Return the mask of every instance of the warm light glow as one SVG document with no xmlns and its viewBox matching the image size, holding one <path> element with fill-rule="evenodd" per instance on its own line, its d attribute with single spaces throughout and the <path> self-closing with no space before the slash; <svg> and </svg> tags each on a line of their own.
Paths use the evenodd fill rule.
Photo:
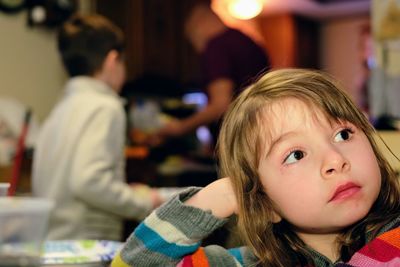
<svg viewBox="0 0 400 267">
<path fill-rule="evenodd" d="M 253 18 L 258 15 L 262 11 L 263 5 L 261 0 L 231 0 L 228 4 L 228 10 L 231 15 L 236 18 L 241 19 L 249 19 Z"/>
</svg>

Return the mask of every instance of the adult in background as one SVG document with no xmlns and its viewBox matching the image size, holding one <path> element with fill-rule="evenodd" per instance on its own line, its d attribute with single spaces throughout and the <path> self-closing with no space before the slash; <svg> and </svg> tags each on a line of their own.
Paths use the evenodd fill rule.
<svg viewBox="0 0 400 267">
<path fill-rule="evenodd" d="M 208 97 L 208 103 L 204 109 L 187 118 L 180 120 L 173 120 L 165 125 L 158 133 L 161 137 L 175 137 L 184 135 L 194 130 L 198 127 L 204 125 L 208 125 L 215 143 L 219 128 L 219 120 L 234 97 L 257 76 L 270 68 L 270 62 L 264 48 L 261 47 L 250 38 L 238 30 L 227 27 L 214 11 L 211 9 L 210 1 L 200 1 L 195 1 L 185 20 L 185 33 L 195 50 L 200 54 L 203 86 L 204 90 Z"/>
</svg>

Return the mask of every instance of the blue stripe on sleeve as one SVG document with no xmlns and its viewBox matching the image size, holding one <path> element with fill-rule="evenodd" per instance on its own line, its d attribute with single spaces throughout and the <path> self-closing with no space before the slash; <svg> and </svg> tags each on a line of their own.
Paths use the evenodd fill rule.
<svg viewBox="0 0 400 267">
<path fill-rule="evenodd" d="M 193 245 L 186 246 L 182 246 L 174 244 L 175 243 L 170 243 L 165 240 L 156 232 L 147 226 L 142 222 L 136 229 L 134 233 L 137 238 L 143 242 L 143 243 L 149 250 L 163 254 L 171 258 L 177 259 L 181 259 L 185 255 L 194 253 L 200 246 L 200 242 Z"/>
<path fill-rule="evenodd" d="M 228 251 L 232 256 L 236 258 L 243 267 L 244 264 L 242 254 L 240 250 L 240 248 L 231 248 L 233 249 L 229 249 Z"/>
</svg>

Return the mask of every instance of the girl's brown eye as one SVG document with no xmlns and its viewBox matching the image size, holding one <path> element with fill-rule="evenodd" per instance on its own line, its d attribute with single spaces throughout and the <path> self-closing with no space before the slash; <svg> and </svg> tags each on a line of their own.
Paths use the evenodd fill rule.
<svg viewBox="0 0 400 267">
<path fill-rule="evenodd" d="M 349 133 L 347 131 L 343 131 L 342 130 L 341 135 L 344 140 L 347 140 L 349 137 Z"/>
<path fill-rule="evenodd" d="M 345 129 L 341 130 L 337 135 L 336 133 L 335 139 L 334 137 L 335 142 L 339 142 L 348 140 L 351 136 L 352 132 L 350 129 Z"/>
<path fill-rule="evenodd" d="M 304 155 L 302 151 L 295 151 L 293 155 L 296 160 L 299 160 L 304 157 Z"/>
<path fill-rule="evenodd" d="M 303 151 L 299 150 L 294 150 L 288 155 L 284 161 L 284 163 L 289 164 L 294 163 L 304 158 L 305 154 Z"/>
</svg>

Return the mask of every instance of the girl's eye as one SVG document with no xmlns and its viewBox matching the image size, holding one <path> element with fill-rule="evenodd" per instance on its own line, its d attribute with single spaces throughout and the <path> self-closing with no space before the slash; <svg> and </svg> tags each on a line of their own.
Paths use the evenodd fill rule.
<svg viewBox="0 0 400 267">
<path fill-rule="evenodd" d="M 300 150 L 296 150 L 294 151 L 293 151 L 285 158 L 284 163 L 289 164 L 290 164 L 294 163 L 298 161 L 304 157 L 304 152 Z"/>
<path fill-rule="evenodd" d="M 347 140 L 352 136 L 350 135 L 354 132 L 350 129 L 344 129 L 340 131 L 335 135 L 334 140 L 336 142 L 341 142 Z"/>
</svg>

